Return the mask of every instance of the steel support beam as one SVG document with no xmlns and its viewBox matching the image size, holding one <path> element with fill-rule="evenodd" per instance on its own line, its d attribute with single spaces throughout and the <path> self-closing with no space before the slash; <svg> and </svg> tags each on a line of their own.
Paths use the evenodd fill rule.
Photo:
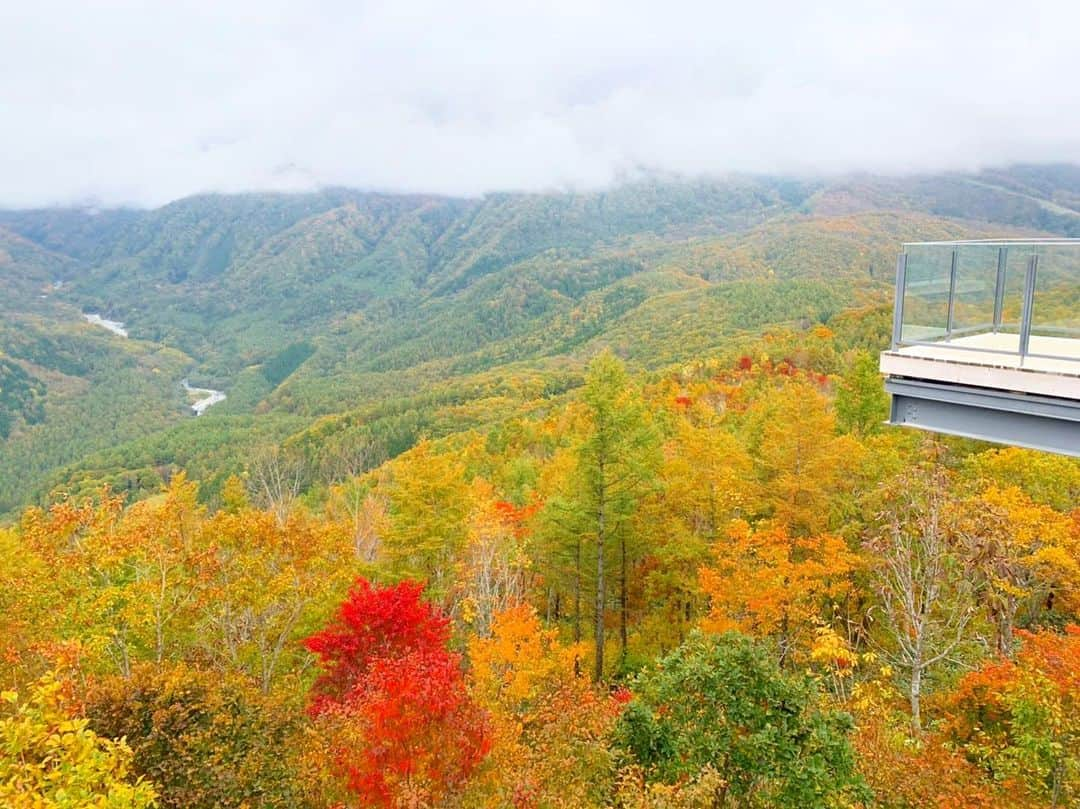
<svg viewBox="0 0 1080 809">
<path fill-rule="evenodd" d="M 1021 446 L 1080 458 L 1080 402 L 1070 400 L 899 378 L 888 377 L 884 386 L 892 396 L 890 424 L 898 425 L 993 442 Z"/>
</svg>

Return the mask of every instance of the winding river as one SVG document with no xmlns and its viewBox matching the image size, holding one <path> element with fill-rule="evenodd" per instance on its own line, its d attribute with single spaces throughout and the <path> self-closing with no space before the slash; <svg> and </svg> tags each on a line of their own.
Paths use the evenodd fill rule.
<svg viewBox="0 0 1080 809">
<path fill-rule="evenodd" d="M 89 313 L 82 316 L 90 323 L 104 328 L 116 335 L 126 338 L 129 336 L 127 331 L 124 327 L 123 322 L 110 320 L 104 318 L 98 314 L 94 313 Z"/>
<path fill-rule="evenodd" d="M 207 409 L 215 404 L 219 403 L 227 398 L 225 393 L 217 390 L 193 387 L 189 384 L 188 380 L 185 379 L 181 381 L 186 393 L 199 395 L 203 397 L 197 400 L 191 407 L 197 417 L 204 414 Z"/>
<path fill-rule="evenodd" d="M 186 393 L 201 396 L 190 407 L 196 416 L 201 416 L 212 406 L 223 401 L 227 398 L 224 392 L 218 390 L 194 387 L 190 385 L 188 379 L 183 379 L 181 383 Z M 109 320 L 96 313 L 86 313 L 82 316 L 89 323 L 106 329 L 117 336 L 124 338 L 129 338 L 128 332 L 124 327 L 124 322 Z"/>
</svg>

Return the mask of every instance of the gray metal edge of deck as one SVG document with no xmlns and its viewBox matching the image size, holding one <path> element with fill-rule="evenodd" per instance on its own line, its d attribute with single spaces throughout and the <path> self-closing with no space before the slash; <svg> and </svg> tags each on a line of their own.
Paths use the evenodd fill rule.
<svg viewBox="0 0 1080 809">
<path fill-rule="evenodd" d="M 1080 402 L 1072 400 L 887 376 L 884 387 L 892 396 L 890 424 L 1080 457 Z"/>
</svg>

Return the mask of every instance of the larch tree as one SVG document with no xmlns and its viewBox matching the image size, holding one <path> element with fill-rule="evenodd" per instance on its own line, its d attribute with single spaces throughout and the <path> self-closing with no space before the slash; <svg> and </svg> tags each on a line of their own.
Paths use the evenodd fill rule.
<svg viewBox="0 0 1080 809">
<path fill-rule="evenodd" d="M 429 441 L 423 440 L 412 450 L 394 461 L 389 489 L 390 521 L 383 543 L 383 551 L 392 570 L 399 575 L 428 581 L 428 593 L 441 600 L 448 595 L 452 586 L 453 568 L 463 550 L 466 539 L 466 519 L 468 511 L 468 486 L 463 462 L 452 453 L 436 452 Z"/>
<path fill-rule="evenodd" d="M 806 382 L 790 382 L 766 396 L 755 408 L 762 422 L 757 457 L 763 478 L 763 494 L 773 518 L 792 533 L 806 535 L 823 532 L 829 528 L 831 499 L 846 485 L 845 470 L 850 468 L 860 451 L 860 445 L 849 436 L 836 436 L 836 419 L 822 393 Z"/>
<path fill-rule="evenodd" d="M 604 677 L 605 624 L 609 583 L 608 554 L 613 549 L 617 555 L 620 650 L 625 657 L 628 632 L 627 592 L 632 538 L 630 530 L 639 502 L 651 486 L 660 460 L 660 438 L 652 424 L 639 391 L 632 385 L 623 364 L 612 354 L 606 352 L 596 357 L 590 365 L 583 394 L 589 417 L 585 436 L 577 448 L 576 467 L 570 499 L 577 527 L 587 544 L 591 543 L 594 556 L 594 678 L 599 681 Z"/>
<path fill-rule="evenodd" d="M 583 597 L 584 593 L 583 540 L 579 527 L 573 478 L 576 464 L 574 454 L 569 448 L 558 448 L 542 467 L 535 493 L 542 503 L 535 522 L 537 532 L 536 555 L 543 569 L 547 593 L 547 621 L 557 623 L 569 616 L 574 644 L 580 642 L 584 636 L 583 625 Z"/>
<path fill-rule="evenodd" d="M 756 505 L 755 498 L 758 493 L 754 480 L 752 460 L 737 438 L 723 429 L 719 418 L 703 406 L 703 414 L 691 413 L 676 422 L 673 436 L 665 443 L 660 474 L 664 486 L 658 497 L 666 518 L 679 523 L 695 536 L 706 542 L 715 541 L 722 533 L 729 520 L 739 512 Z"/>
<path fill-rule="evenodd" d="M 845 370 L 837 387 L 835 403 L 838 422 L 841 429 L 863 435 L 871 435 L 880 431 L 888 415 L 889 398 L 882 384 L 876 354 L 861 351 L 856 353 Z"/>
<path fill-rule="evenodd" d="M 709 550 L 733 516 L 755 506 L 756 492 L 752 460 L 737 439 L 724 430 L 711 406 L 701 402 L 676 417 L 672 436 L 665 442 L 659 476 L 660 487 L 642 502 L 634 529 L 650 539 L 642 566 L 641 594 L 647 608 L 644 620 L 648 630 L 639 633 L 649 638 L 648 647 L 669 650 L 680 644 L 693 626 L 704 600 L 698 581 L 697 571 L 709 561 Z"/>
</svg>

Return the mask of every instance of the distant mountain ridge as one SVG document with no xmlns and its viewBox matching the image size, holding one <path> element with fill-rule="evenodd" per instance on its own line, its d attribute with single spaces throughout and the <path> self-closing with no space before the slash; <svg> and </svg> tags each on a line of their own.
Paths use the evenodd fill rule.
<svg viewBox="0 0 1080 809">
<path fill-rule="evenodd" d="M 606 344 L 646 368 L 717 350 L 737 331 L 754 332 L 775 323 L 824 321 L 848 306 L 887 303 L 896 248 L 905 239 L 1032 233 L 1080 235 L 1080 169 L 1070 166 L 1022 166 L 970 175 L 804 179 L 757 177 L 631 184 L 596 193 L 496 194 L 467 199 L 330 189 L 308 194 L 202 195 L 150 210 L 0 210 L 0 358 L 19 393 L 0 400 L 7 438 L 0 438 L 0 513 L 38 495 L 48 486 L 127 480 L 182 461 L 206 463 L 206 479 L 235 468 L 222 448 L 286 439 L 322 420 L 396 401 L 401 412 L 391 444 L 405 446 L 416 434 L 467 426 L 465 403 L 505 392 L 505 376 L 531 377 L 527 395 L 576 385 L 582 359 Z M 193 426 L 179 379 L 188 376 L 196 383 L 227 390 L 230 397 Z M 83 322 L 84 311 L 124 322 L 132 337 L 125 341 Z"/>
</svg>

